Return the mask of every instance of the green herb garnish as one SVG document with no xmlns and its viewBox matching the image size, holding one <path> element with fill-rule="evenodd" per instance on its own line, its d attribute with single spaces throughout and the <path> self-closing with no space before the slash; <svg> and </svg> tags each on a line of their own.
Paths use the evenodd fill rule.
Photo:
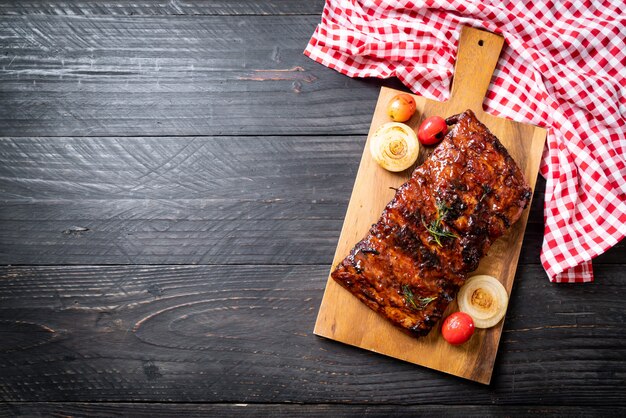
<svg viewBox="0 0 626 418">
<path fill-rule="evenodd" d="M 442 225 L 442 220 L 446 215 L 449 209 L 449 208 L 442 203 L 438 201 L 436 205 L 437 211 L 437 218 L 429 224 L 426 224 L 422 218 L 422 222 L 424 226 L 433 238 L 437 244 L 442 247 L 441 238 L 459 238 L 454 234 L 445 229 L 443 223 Z"/>
<path fill-rule="evenodd" d="M 415 297 L 413 293 L 410 289 L 408 285 L 403 285 L 402 290 L 403 295 L 408 304 L 415 310 L 423 310 L 426 306 L 438 297 L 429 297 L 419 298 L 415 299 Z"/>
</svg>

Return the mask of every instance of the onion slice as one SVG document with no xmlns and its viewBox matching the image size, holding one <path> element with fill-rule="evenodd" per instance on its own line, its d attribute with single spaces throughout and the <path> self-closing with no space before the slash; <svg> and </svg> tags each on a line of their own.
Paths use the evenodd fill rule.
<svg viewBox="0 0 626 418">
<path fill-rule="evenodd" d="M 459 292 L 457 298 L 460 311 L 467 313 L 472 317 L 477 328 L 489 328 L 499 323 L 505 315 L 509 298 L 506 290 L 499 280 L 494 277 L 486 275 L 476 275 L 467 280 Z"/>
<path fill-rule="evenodd" d="M 380 126 L 373 135 L 370 142 L 370 151 L 374 160 L 382 167 L 387 170 L 394 172 L 399 172 L 405 170 L 413 165 L 417 159 L 419 152 L 419 143 L 416 134 L 412 128 L 405 124 L 396 122 L 389 122 Z"/>
</svg>

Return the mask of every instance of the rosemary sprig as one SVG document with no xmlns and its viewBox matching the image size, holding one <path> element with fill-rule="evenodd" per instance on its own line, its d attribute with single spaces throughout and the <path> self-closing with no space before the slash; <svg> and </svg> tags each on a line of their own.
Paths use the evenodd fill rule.
<svg viewBox="0 0 626 418">
<path fill-rule="evenodd" d="M 424 226 L 433 238 L 437 244 L 442 247 L 441 238 L 459 238 L 454 234 L 445 229 L 441 221 L 446 215 L 449 209 L 446 205 L 438 201 L 436 205 L 437 211 L 437 218 L 429 224 L 426 224 L 422 218 L 422 222 Z"/>
<path fill-rule="evenodd" d="M 425 227 L 437 244 L 441 247 L 442 245 L 440 238 L 448 237 L 449 238 L 458 238 L 457 235 L 443 229 L 439 219 L 432 222 L 428 225 L 422 221 Z"/>
<path fill-rule="evenodd" d="M 451 209 L 442 202 L 438 201 L 436 202 L 437 216 L 437 220 L 440 222 L 446 215 L 446 214 Z"/>
<path fill-rule="evenodd" d="M 403 295 L 408 304 L 415 310 L 423 310 L 426 306 L 438 297 L 430 297 L 418 298 L 416 303 L 415 297 L 413 293 L 410 289 L 408 285 L 403 285 L 402 290 Z"/>
</svg>

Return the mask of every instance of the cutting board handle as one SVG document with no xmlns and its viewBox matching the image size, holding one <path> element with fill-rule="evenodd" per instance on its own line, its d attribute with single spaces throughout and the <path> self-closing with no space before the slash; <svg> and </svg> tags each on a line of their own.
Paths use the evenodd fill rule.
<svg viewBox="0 0 626 418">
<path fill-rule="evenodd" d="M 475 113 L 482 112 L 482 104 L 499 57 L 504 41 L 502 36 L 474 28 L 465 26 L 461 31 L 453 80 L 450 100 L 456 103 L 454 107 L 462 111 L 466 109 L 474 109 Z"/>
</svg>

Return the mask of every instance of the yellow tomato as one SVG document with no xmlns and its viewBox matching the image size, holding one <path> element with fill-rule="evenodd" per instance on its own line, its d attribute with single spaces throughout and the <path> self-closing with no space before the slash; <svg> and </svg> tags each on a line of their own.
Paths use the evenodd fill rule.
<svg viewBox="0 0 626 418">
<path fill-rule="evenodd" d="M 398 122 L 403 122 L 407 121 L 412 117 L 416 110 L 416 105 L 415 101 L 411 95 L 405 93 L 396 95 L 392 98 L 387 107 L 387 112 L 389 116 L 393 121 Z"/>
</svg>

